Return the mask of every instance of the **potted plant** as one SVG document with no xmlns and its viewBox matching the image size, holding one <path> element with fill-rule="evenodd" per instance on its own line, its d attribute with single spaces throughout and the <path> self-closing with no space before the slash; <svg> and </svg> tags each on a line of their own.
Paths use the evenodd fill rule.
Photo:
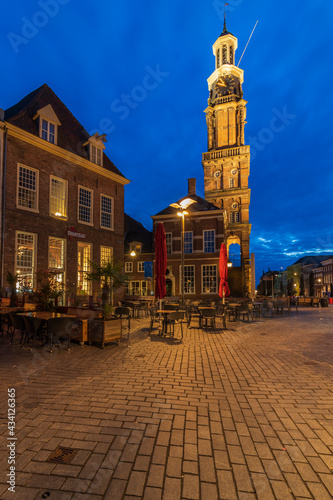
<svg viewBox="0 0 333 500">
<path fill-rule="evenodd" d="M 104 349 L 104 344 L 110 342 L 116 342 L 119 344 L 121 337 L 121 329 L 122 331 L 121 319 L 117 318 L 113 313 L 112 299 L 114 290 L 121 288 L 127 282 L 128 278 L 123 272 L 123 266 L 121 262 L 115 264 L 112 260 L 99 265 L 90 261 L 91 271 L 85 274 L 88 279 L 99 283 L 101 287 L 102 309 L 102 317 L 97 319 L 92 320 L 89 324 L 88 337 L 89 345 L 93 342 L 98 342 Z"/>
<path fill-rule="evenodd" d="M 57 304 L 58 299 L 62 296 L 64 292 L 64 288 L 63 284 L 57 281 L 57 277 L 58 273 L 54 271 L 46 270 L 48 271 L 40 271 L 36 272 L 36 287 L 32 294 L 32 300 L 36 306 L 36 311 L 54 311 Z"/>
</svg>

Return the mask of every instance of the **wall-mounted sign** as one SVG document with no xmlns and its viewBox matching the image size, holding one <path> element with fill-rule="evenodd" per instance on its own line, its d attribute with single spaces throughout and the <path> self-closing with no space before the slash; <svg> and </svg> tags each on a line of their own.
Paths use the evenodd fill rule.
<svg viewBox="0 0 333 500">
<path fill-rule="evenodd" d="M 70 239 L 74 237 L 76 238 L 80 238 L 84 239 L 86 238 L 86 234 L 85 233 L 81 233 L 76 231 L 76 228 L 72 227 L 67 230 L 67 235 L 69 238 Z"/>
</svg>

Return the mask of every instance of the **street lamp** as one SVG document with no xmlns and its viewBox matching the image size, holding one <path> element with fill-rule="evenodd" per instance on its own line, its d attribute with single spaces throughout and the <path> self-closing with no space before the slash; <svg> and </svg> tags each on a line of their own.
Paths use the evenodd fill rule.
<svg viewBox="0 0 333 500">
<path fill-rule="evenodd" d="M 177 215 L 182 218 L 182 224 L 181 247 L 181 304 L 184 308 L 184 288 L 185 282 L 184 259 L 184 248 L 185 226 L 185 215 L 188 215 L 187 208 L 196 201 L 190 198 L 187 198 L 182 200 L 182 201 L 178 203 L 173 203 L 169 205 L 172 207 L 178 209 Z"/>
</svg>

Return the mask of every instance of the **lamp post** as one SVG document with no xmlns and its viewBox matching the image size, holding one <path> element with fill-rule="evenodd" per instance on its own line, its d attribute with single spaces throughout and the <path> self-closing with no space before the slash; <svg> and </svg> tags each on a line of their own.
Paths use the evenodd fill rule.
<svg viewBox="0 0 333 500">
<path fill-rule="evenodd" d="M 185 279 L 184 262 L 184 251 L 185 219 L 185 215 L 188 215 L 187 208 L 196 201 L 190 198 L 187 198 L 177 203 L 170 204 L 170 206 L 179 210 L 181 210 L 176 214 L 182 218 L 181 244 L 181 306 L 184 307 Z"/>
</svg>

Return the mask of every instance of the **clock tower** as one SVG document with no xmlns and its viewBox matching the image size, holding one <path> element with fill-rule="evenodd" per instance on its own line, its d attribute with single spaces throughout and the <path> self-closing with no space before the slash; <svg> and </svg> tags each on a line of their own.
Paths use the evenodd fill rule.
<svg viewBox="0 0 333 500">
<path fill-rule="evenodd" d="M 235 243 L 240 245 L 240 267 L 231 269 L 229 273 L 232 294 L 244 296 L 251 292 L 250 259 L 249 250 L 251 226 L 249 220 L 250 189 L 248 187 L 248 180 L 250 169 L 250 146 L 245 146 L 244 129 L 246 121 L 246 102 L 243 98 L 242 86 L 244 78 L 244 73 L 235 63 L 235 52 L 237 48 L 237 38 L 227 31 L 225 19 L 222 33 L 213 46 L 213 51 L 215 58 L 215 70 L 208 79 L 209 96 L 208 105 L 205 111 L 208 135 L 208 151 L 204 153 L 202 163 L 204 171 L 205 199 L 224 210 L 225 218 L 225 241 L 228 251 L 231 244 Z"/>
</svg>

